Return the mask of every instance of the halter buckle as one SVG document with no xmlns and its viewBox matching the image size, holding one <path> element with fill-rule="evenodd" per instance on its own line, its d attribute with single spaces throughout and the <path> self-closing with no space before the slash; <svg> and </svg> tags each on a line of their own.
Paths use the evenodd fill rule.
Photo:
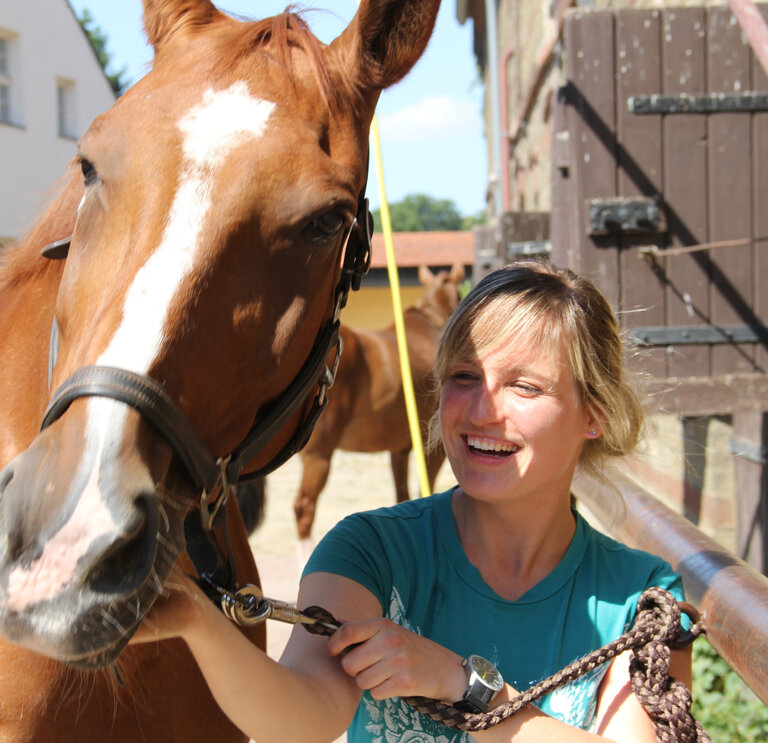
<svg viewBox="0 0 768 743">
<path fill-rule="evenodd" d="M 230 461 L 231 455 L 217 458 L 216 465 L 219 471 L 219 475 L 214 485 L 210 488 L 204 488 L 201 495 L 200 502 L 200 507 L 204 528 L 208 531 L 212 530 L 217 516 L 222 507 L 226 505 L 233 488 L 227 477 L 227 467 Z M 220 493 L 218 498 L 213 497 L 219 488 L 220 485 Z"/>
<path fill-rule="evenodd" d="M 343 339 L 339 334 L 336 339 L 334 360 L 331 365 L 326 364 L 319 382 L 319 389 L 317 397 L 317 404 L 323 407 L 326 403 L 327 397 L 327 393 L 334 386 L 343 348 Z"/>
</svg>

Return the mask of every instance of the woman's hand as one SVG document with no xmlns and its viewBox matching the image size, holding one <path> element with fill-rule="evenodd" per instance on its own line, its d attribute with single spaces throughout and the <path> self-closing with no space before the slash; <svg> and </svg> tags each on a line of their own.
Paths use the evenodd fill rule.
<svg viewBox="0 0 768 743">
<path fill-rule="evenodd" d="M 328 641 L 328 651 L 333 657 L 342 655 L 341 664 L 344 671 L 354 678 L 359 688 L 369 690 L 375 699 L 399 696 L 420 696 L 452 702 L 458 701 L 466 690 L 467 676 L 462 664 L 462 657 L 442 646 L 383 618 L 344 623 Z"/>
<path fill-rule="evenodd" d="M 143 621 L 132 638 L 131 643 L 139 643 L 154 642 L 175 637 L 184 637 L 195 625 L 202 611 L 212 604 L 195 582 L 177 566 L 171 574 L 147 616 Z"/>
</svg>

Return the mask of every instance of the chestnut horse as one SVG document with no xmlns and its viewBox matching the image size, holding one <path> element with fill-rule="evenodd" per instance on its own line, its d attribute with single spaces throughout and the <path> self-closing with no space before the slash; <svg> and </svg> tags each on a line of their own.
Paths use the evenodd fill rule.
<svg viewBox="0 0 768 743">
<path fill-rule="evenodd" d="M 218 11 L 208 0 L 144 0 L 144 26 L 154 50 L 153 69 L 89 127 L 62 191 L 23 242 L 5 256 L 0 279 L 0 347 L 5 371 L 0 382 L 0 597 L 0 741 L 30 741 L 245 741 L 218 709 L 184 644 L 176 641 L 125 647 L 185 548 L 185 523 L 238 566 L 238 582 L 258 581 L 238 510 L 219 508 L 242 472 L 259 472 L 292 454 L 323 401 L 322 369 L 336 354 L 337 314 L 365 263 L 365 256 L 349 258 L 352 239 L 365 250 L 365 185 L 369 126 L 380 91 L 403 77 L 423 52 L 433 29 L 440 0 L 363 0 L 349 27 L 328 47 L 315 40 L 300 17 L 287 12 L 261 22 L 240 22 Z M 72 234 L 67 260 L 50 261 L 40 255 L 42 247 Z M 250 633 L 263 648 L 264 632 Z"/>
<path fill-rule="evenodd" d="M 317 501 L 328 479 L 332 455 L 336 449 L 358 452 L 389 451 L 398 502 L 408 500 L 408 459 L 412 444 L 405 404 L 396 334 L 394 325 L 379 331 L 369 332 L 341 326 L 343 347 L 335 382 L 328 404 L 306 446 L 300 453 L 303 471 L 294 507 L 302 557 L 307 557 Z M 458 263 L 449 271 L 440 271 L 435 275 L 426 267 L 419 268 L 419 278 L 425 289 L 417 304 L 404 310 L 404 323 L 419 420 L 423 431 L 438 405 L 437 387 L 432 375 L 437 339 L 445 323 L 459 301 L 459 283 L 464 279 L 464 267 Z M 441 446 L 427 454 L 426 461 L 429 483 L 431 488 L 445 456 Z"/>
</svg>

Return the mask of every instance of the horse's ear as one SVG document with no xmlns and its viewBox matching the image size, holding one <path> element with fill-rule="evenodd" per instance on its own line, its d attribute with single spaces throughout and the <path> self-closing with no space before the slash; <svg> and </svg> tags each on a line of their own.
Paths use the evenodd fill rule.
<svg viewBox="0 0 768 743">
<path fill-rule="evenodd" d="M 156 54 L 172 37 L 185 28 L 194 28 L 209 23 L 216 17 L 221 15 L 209 0 L 143 0 L 144 11 L 143 22 L 148 41 L 154 48 Z"/>
<path fill-rule="evenodd" d="M 418 268 L 418 278 L 420 282 L 423 286 L 428 287 L 432 282 L 434 278 L 434 274 L 432 272 L 428 267 L 424 265 L 420 265 Z"/>
<path fill-rule="evenodd" d="M 345 31 L 332 43 L 331 48 L 337 50 L 346 57 L 351 69 L 360 69 L 360 87 L 379 91 L 396 83 L 408 73 L 423 53 L 433 32 L 441 0 L 361 0 L 357 14 Z"/>
<path fill-rule="evenodd" d="M 451 278 L 454 283 L 458 284 L 464 279 L 465 275 L 465 269 L 463 264 L 457 261 L 452 267 L 450 274 Z"/>
</svg>

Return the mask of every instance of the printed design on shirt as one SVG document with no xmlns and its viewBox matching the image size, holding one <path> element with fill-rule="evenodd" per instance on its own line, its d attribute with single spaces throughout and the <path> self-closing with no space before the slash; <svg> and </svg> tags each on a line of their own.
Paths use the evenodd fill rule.
<svg viewBox="0 0 768 743">
<path fill-rule="evenodd" d="M 369 693 L 365 692 L 362 699 L 369 719 L 366 729 L 370 735 L 373 743 L 471 743 L 471 738 L 468 733 L 451 729 L 421 714 L 397 697 L 379 701 L 372 698 Z M 420 628 L 413 626 L 406 616 L 405 608 L 397 589 L 393 587 L 386 615 L 388 619 L 420 635 Z"/>
<path fill-rule="evenodd" d="M 607 669 L 607 665 L 602 665 L 594 669 L 583 676 L 568 683 L 552 692 L 537 705 L 547 714 L 572 726 L 581 728 L 588 731 L 593 731 L 596 719 L 598 688 Z"/>
</svg>

